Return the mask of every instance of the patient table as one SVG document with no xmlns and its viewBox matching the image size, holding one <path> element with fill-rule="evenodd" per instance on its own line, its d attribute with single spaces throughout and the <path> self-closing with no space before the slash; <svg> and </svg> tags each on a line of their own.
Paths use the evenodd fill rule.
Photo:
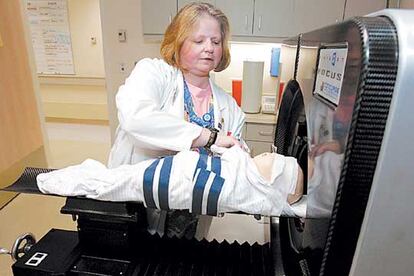
<svg viewBox="0 0 414 276">
<path fill-rule="evenodd" d="M 77 231 L 72 231 L 52 229 L 35 244 L 30 235 L 23 236 L 16 241 L 14 253 L 16 260 L 12 267 L 14 275 L 274 275 L 279 256 L 274 253 L 279 251 L 272 248 L 278 241 L 262 244 L 245 244 L 211 241 L 213 242 L 162 237 L 149 234 L 146 229 L 146 219 L 143 210 L 144 206 L 140 203 L 126 202 L 106 202 L 83 198 L 68 197 L 65 204 L 61 209 L 61 213 L 72 215 L 73 219 L 77 221 Z M 41 194 L 36 185 L 36 176 L 40 173 L 50 171 L 45 169 L 27 168 L 18 180 L 5 190 L 17 192 Z M 273 231 L 272 238 L 278 239 L 278 235 Z"/>
</svg>

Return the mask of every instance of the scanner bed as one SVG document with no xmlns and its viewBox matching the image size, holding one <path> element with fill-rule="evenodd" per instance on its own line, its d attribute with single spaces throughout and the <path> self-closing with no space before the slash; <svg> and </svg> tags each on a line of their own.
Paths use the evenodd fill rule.
<svg viewBox="0 0 414 276">
<path fill-rule="evenodd" d="M 235 242 L 231 244 L 226 241 L 220 243 L 216 241 L 209 242 L 205 240 L 169 238 L 148 234 L 144 207 L 141 203 L 131 202 L 108 202 L 76 197 L 68 197 L 65 204 L 61 209 L 61 213 L 71 215 L 78 224 L 78 231 L 71 231 L 52 229 L 12 266 L 14 275 L 145 275 L 271 275 L 274 268 L 274 264 L 270 242 L 262 245 Z M 35 194 L 42 194 L 36 186 L 36 174 L 51 171 L 50 169 L 26 168 L 21 177 L 12 185 L 3 190 Z M 38 257 L 47 254 L 44 260 L 37 264 Z"/>
</svg>

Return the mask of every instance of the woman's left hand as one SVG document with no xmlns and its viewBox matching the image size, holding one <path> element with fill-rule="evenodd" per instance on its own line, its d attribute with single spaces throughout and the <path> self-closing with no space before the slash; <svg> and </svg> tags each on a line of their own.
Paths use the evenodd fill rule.
<svg viewBox="0 0 414 276">
<path fill-rule="evenodd" d="M 236 145 L 237 146 L 241 148 L 242 148 L 242 146 L 240 142 L 234 137 L 232 136 L 228 136 L 220 134 L 219 133 L 216 141 L 215 144 L 216 145 L 220 147 L 229 148 Z"/>
</svg>

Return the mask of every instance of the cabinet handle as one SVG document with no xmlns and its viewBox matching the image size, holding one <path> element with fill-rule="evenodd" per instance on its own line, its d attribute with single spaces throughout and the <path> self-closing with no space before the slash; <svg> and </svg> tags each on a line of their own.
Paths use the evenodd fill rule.
<svg viewBox="0 0 414 276">
<path fill-rule="evenodd" d="M 273 132 L 271 132 L 259 131 L 259 135 L 264 136 L 273 136 Z"/>
<path fill-rule="evenodd" d="M 249 29 L 248 28 L 248 15 L 245 15 L 245 30 Z"/>
<path fill-rule="evenodd" d="M 258 28 L 259 32 L 261 30 L 262 20 L 262 16 L 260 15 L 259 17 Z"/>
</svg>

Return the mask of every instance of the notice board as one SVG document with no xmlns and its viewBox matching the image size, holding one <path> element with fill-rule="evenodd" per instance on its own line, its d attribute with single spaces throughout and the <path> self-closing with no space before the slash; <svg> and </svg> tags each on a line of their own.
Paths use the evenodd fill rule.
<svg viewBox="0 0 414 276">
<path fill-rule="evenodd" d="M 42 74 L 75 74 L 73 59 L 70 31 L 68 20 L 67 0 L 27 0 L 26 10 L 30 29 L 37 69 L 37 73 Z"/>
</svg>

